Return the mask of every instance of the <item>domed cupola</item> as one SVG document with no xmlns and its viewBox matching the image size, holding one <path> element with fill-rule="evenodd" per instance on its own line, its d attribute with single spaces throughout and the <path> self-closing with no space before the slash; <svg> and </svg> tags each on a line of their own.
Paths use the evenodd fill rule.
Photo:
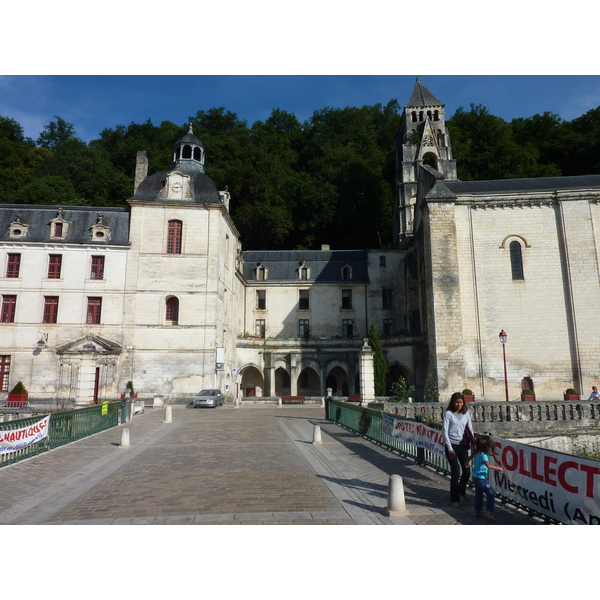
<svg viewBox="0 0 600 600">
<path fill-rule="evenodd" d="M 174 168 L 184 173 L 204 173 L 205 150 L 202 143 L 194 134 L 192 130 L 192 124 L 190 123 L 188 132 L 176 141 L 174 147 L 174 155 L 173 160 L 174 164 Z"/>
</svg>

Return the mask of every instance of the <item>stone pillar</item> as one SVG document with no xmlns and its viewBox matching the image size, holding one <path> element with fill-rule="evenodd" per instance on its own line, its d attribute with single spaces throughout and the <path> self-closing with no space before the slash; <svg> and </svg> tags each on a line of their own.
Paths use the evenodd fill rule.
<svg viewBox="0 0 600 600">
<path fill-rule="evenodd" d="M 299 366 L 298 364 L 299 360 L 299 356 L 296 354 L 292 354 L 290 358 L 290 396 L 297 396 L 297 386 L 299 374 Z"/>
<path fill-rule="evenodd" d="M 373 352 L 368 343 L 368 339 L 364 337 L 364 343 L 360 355 L 360 385 L 361 405 L 366 405 L 374 400 L 375 396 L 374 381 L 374 369 Z"/>
</svg>

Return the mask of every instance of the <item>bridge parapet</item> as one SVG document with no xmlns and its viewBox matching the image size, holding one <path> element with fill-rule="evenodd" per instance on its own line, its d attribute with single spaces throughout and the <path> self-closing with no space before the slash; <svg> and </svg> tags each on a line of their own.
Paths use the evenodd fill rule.
<svg viewBox="0 0 600 600">
<path fill-rule="evenodd" d="M 523 437 L 548 434 L 557 435 L 566 435 L 578 433 L 589 433 L 600 428 L 600 401 L 579 401 L 491 402 L 476 402 L 467 404 L 476 432 L 488 431 L 496 435 Z M 433 419 L 441 424 L 447 404 L 443 403 L 398 403 L 384 402 L 383 406 L 385 411 L 410 419 Z"/>
</svg>

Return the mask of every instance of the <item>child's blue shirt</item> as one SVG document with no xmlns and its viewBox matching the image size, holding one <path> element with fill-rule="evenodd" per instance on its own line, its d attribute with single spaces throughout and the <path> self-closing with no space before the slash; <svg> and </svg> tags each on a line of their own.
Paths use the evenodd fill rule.
<svg viewBox="0 0 600 600">
<path fill-rule="evenodd" d="M 473 458 L 473 462 L 472 477 L 475 479 L 487 479 L 489 470 L 485 463 L 489 462 L 489 458 L 487 454 L 483 453 L 478 453 Z"/>
</svg>

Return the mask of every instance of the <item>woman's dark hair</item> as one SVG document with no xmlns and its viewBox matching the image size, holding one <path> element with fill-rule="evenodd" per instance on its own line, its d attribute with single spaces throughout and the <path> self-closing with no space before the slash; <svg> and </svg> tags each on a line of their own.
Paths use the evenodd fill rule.
<svg viewBox="0 0 600 600">
<path fill-rule="evenodd" d="M 467 405 L 464 401 L 463 394 L 460 392 L 455 392 L 451 397 L 450 401 L 446 410 L 447 411 L 456 412 L 454 404 L 457 399 L 463 399 L 463 406 L 459 413 L 463 414 L 467 412 Z"/>
<path fill-rule="evenodd" d="M 476 454 L 481 453 L 490 454 L 495 457 L 496 448 L 492 437 L 486 434 L 481 434 L 476 436 L 474 452 Z"/>
</svg>

